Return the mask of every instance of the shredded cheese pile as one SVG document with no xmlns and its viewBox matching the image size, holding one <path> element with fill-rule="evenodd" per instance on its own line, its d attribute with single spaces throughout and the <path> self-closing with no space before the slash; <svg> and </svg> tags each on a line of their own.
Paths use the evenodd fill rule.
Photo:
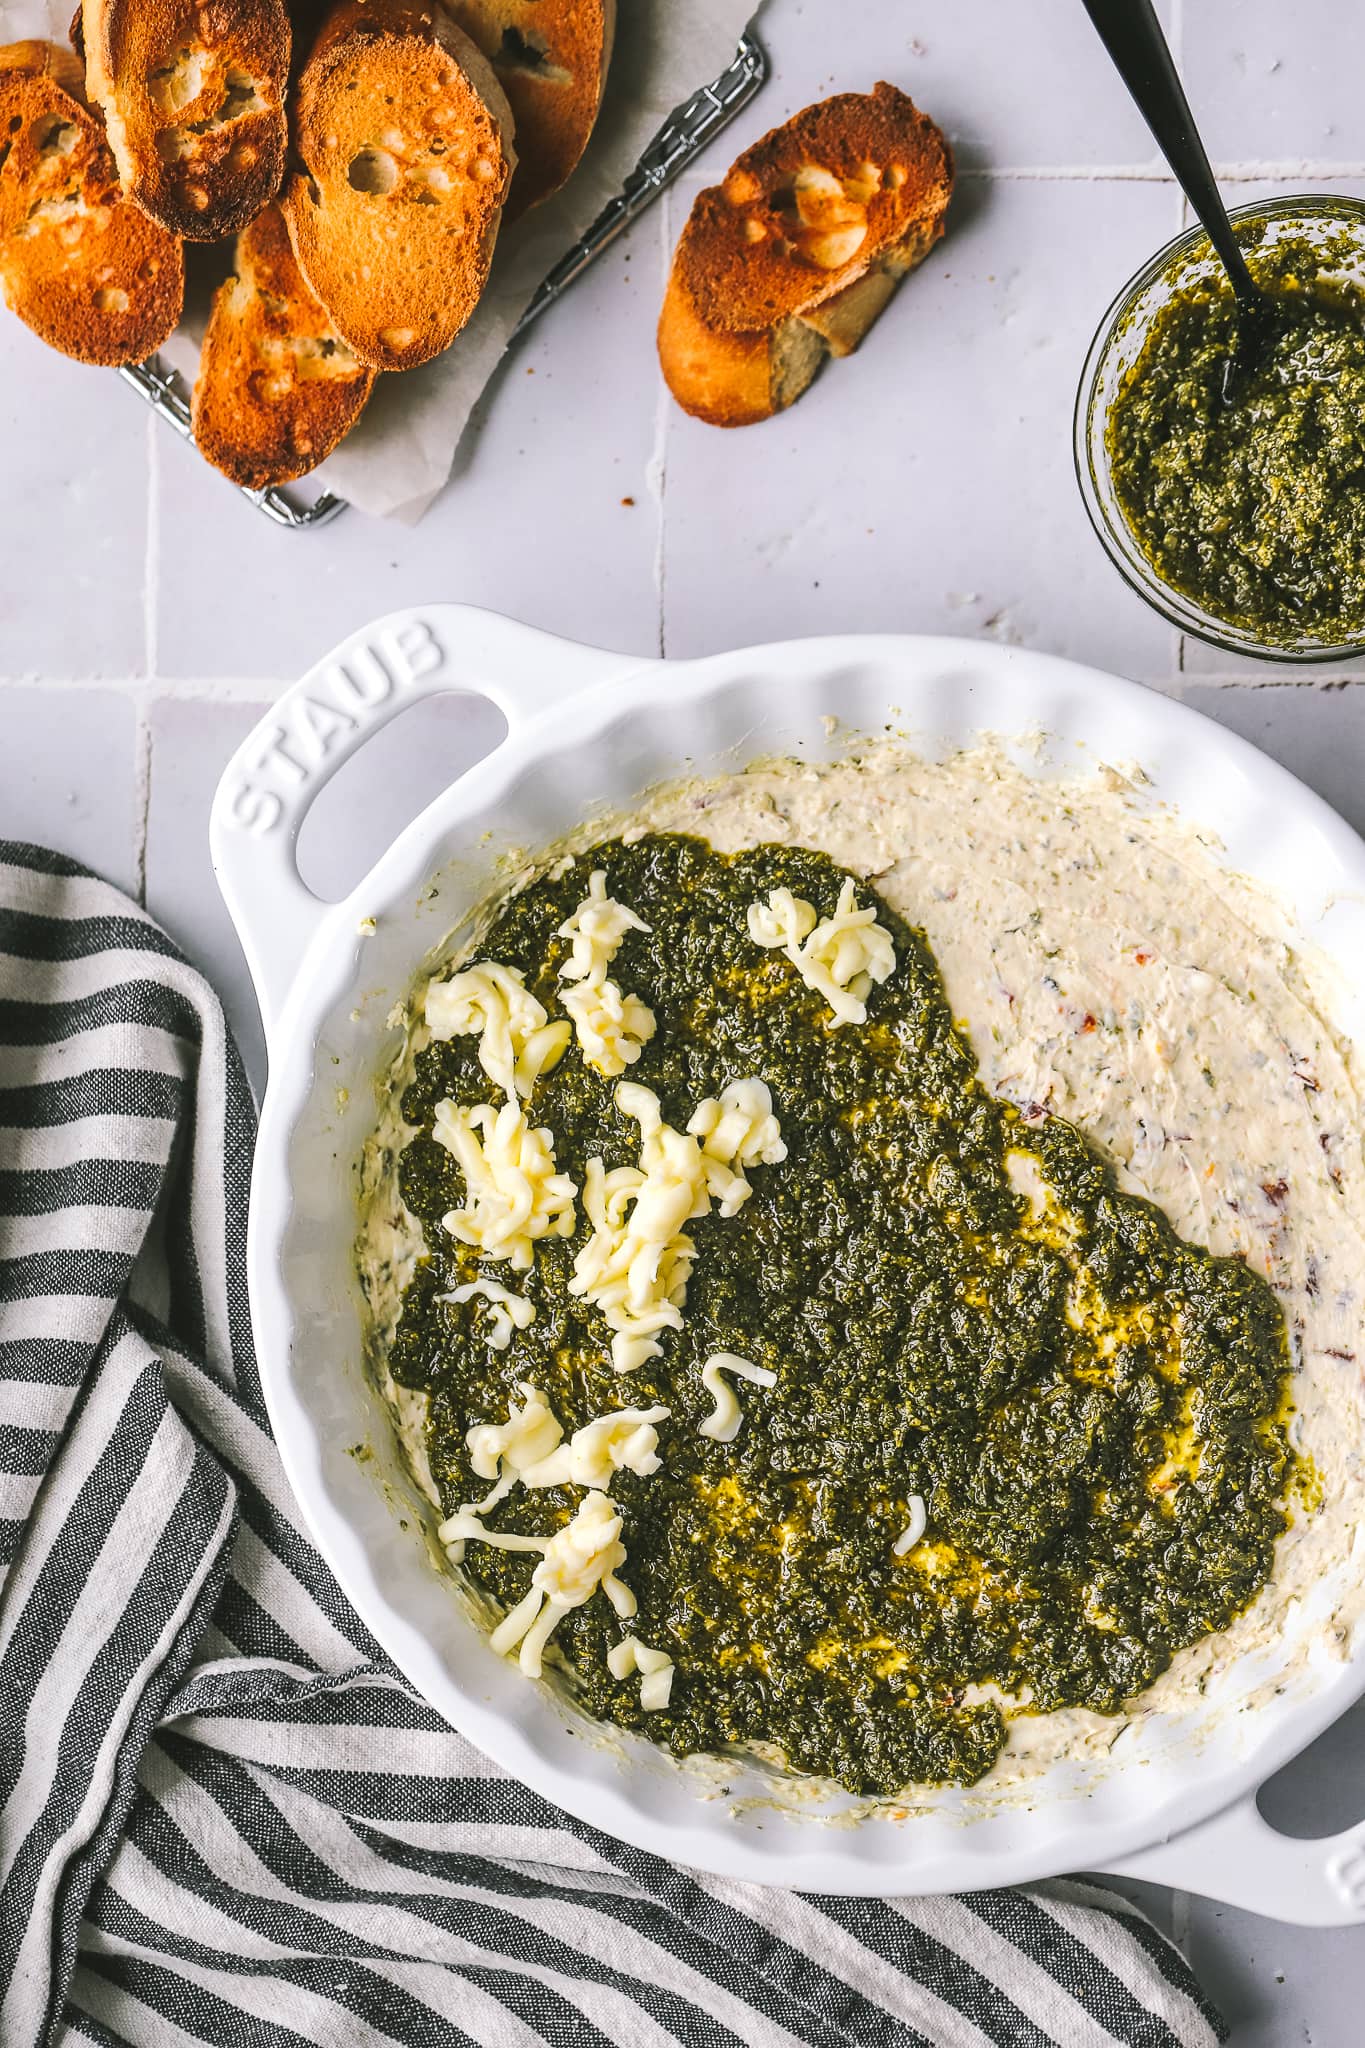
<svg viewBox="0 0 1365 2048">
<path fill-rule="evenodd" d="M 866 1018 L 866 999 L 874 983 L 884 982 L 894 970 L 895 958 L 892 935 L 876 921 L 874 908 L 856 906 L 854 881 L 850 878 L 843 884 L 834 915 L 821 922 L 813 905 L 784 888 L 771 891 L 766 904 L 751 903 L 746 914 L 750 936 L 761 948 L 782 950 L 797 970 L 803 982 L 829 1004 L 836 1027 L 846 1023 L 862 1024 Z"/>
<path fill-rule="evenodd" d="M 630 1372 L 661 1352 L 660 1331 L 679 1328 L 696 1247 L 683 1225 L 707 1214 L 714 1199 L 723 1216 L 732 1217 L 753 1190 L 733 1162 L 773 1161 L 786 1156 L 768 1090 L 760 1081 L 743 1081 L 701 1104 L 684 1133 L 664 1122 L 658 1095 L 639 1084 L 622 1083 L 615 1094 L 618 1107 L 641 1125 L 639 1165 L 608 1170 L 599 1156 L 587 1161 L 583 1201 L 593 1232 L 576 1256 L 569 1290 L 600 1308 L 612 1332 L 611 1360 L 617 1372 Z M 695 1135 L 699 1120 L 706 1137 Z"/>
<path fill-rule="evenodd" d="M 502 1351 L 508 1349 L 514 1329 L 526 1329 L 535 1319 L 536 1312 L 533 1303 L 494 1282 L 479 1278 L 456 1288 L 448 1294 L 436 1295 L 435 1300 L 462 1304 L 478 1296 L 490 1303 L 490 1324 L 488 1342 L 492 1349 Z"/>
<path fill-rule="evenodd" d="M 665 1709 L 669 1703 L 674 1670 L 673 1660 L 663 1650 L 646 1644 L 632 1636 L 626 1636 L 608 1653 L 607 1664 L 612 1676 L 620 1680 L 637 1672 L 641 1675 L 640 1704 L 645 1712 Z"/>
<path fill-rule="evenodd" d="M 522 1404 L 511 1403 L 507 1423 L 476 1425 L 465 1434 L 475 1476 L 493 1482 L 490 1492 L 479 1502 L 463 1504 L 437 1531 L 453 1562 L 462 1562 L 467 1539 L 486 1540 L 481 1519 L 509 1493 L 523 1472 L 547 1457 L 561 1441 L 562 1427 L 539 1389 L 525 1382 L 519 1382 Z"/>
<path fill-rule="evenodd" d="M 542 1390 L 527 1382 L 518 1382 L 522 1402 L 510 1404 L 507 1422 L 474 1425 L 465 1434 L 475 1476 L 495 1483 L 483 1501 L 464 1504 L 437 1532 L 458 1563 L 467 1539 L 489 1540 L 479 1522 L 518 1482 L 529 1491 L 568 1484 L 605 1489 L 615 1472 L 624 1468 L 646 1477 L 661 1469 L 656 1423 L 669 1418 L 671 1411 L 663 1406 L 614 1410 L 583 1426 L 565 1443 L 563 1428 Z"/>
<path fill-rule="evenodd" d="M 670 1416 L 670 1409 L 658 1405 L 649 1409 L 625 1408 L 596 1418 L 521 1475 L 524 1486 L 534 1489 L 567 1484 L 601 1488 L 609 1487 L 614 1472 L 624 1468 L 646 1477 L 661 1469 L 656 1424 Z"/>
<path fill-rule="evenodd" d="M 776 1374 L 735 1354 L 723 1352 L 712 1355 L 702 1368 L 702 1384 L 713 1400 L 713 1412 L 699 1425 L 700 1433 L 722 1443 L 728 1443 L 737 1436 L 743 1417 L 737 1396 L 723 1375 L 728 1374 L 768 1388 L 776 1383 Z"/>
<path fill-rule="evenodd" d="M 529 1382 L 518 1382 L 523 1404 L 510 1404 L 507 1423 L 474 1425 L 465 1435 L 474 1473 L 480 1478 L 510 1484 L 543 1461 L 562 1440 L 563 1428 L 542 1392 Z"/>
<path fill-rule="evenodd" d="M 651 929 L 634 911 L 607 896 L 605 870 L 595 870 L 589 878 L 589 893 L 557 933 L 572 940 L 570 954 L 559 970 L 560 979 L 574 984 L 561 994 L 586 1063 L 608 1078 L 617 1077 L 638 1060 L 643 1045 L 655 1034 L 656 1020 L 652 1011 L 636 996 L 625 994 L 607 973 L 626 931 Z"/>
<path fill-rule="evenodd" d="M 653 1036 L 656 1025 L 654 1014 L 637 996 L 624 994 L 613 980 L 586 981 L 563 991 L 562 1001 L 572 1023 L 585 1062 L 609 1079 L 621 1074 L 639 1058 L 643 1044 Z"/>
<path fill-rule="evenodd" d="M 634 1595 L 616 1574 L 626 1560 L 620 1509 L 601 1488 L 622 1467 L 647 1476 L 660 1468 L 655 1423 L 669 1416 L 667 1408 L 625 1409 L 596 1418 L 563 1443 L 563 1427 L 540 1389 L 522 1381 L 520 1404 L 512 1403 L 506 1423 L 474 1425 L 465 1435 L 475 1474 L 494 1483 L 482 1502 L 463 1505 L 437 1532 L 454 1562 L 460 1562 L 470 1539 L 507 1550 L 541 1552 L 528 1592 L 491 1633 L 490 1644 L 499 1656 L 519 1648 L 518 1665 L 527 1676 L 541 1677 L 544 1652 L 563 1614 L 587 1602 L 601 1586 L 621 1620 L 632 1618 L 638 1608 Z M 570 1483 L 592 1487 L 569 1521 L 551 1537 L 489 1531 L 482 1519 L 518 1482 L 531 1489 Z M 641 1707 L 654 1711 L 668 1705 L 674 1665 L 666 1653 L 628 1638 L 608 1654 L 609 1667 L 617 1678 L 641 1671 Z"/>
<path fill-rule="evenodd" d="M 719 1203 L 722 1215 L 732 1215 L 751 1192 L 742 1170 L 755 1165 L 779 1164 L 788 1156 L 767 1084 L 754 1077 L 730 1083 L 718 1098 L 705 1098 L 688 1122 L 687 1132 L 700 1140 L 710 1194 Z"/>
<path fill-rule="evenodd" d="M 626 933 L 632 929 L 648 933 L 651 928 L 638 914 L 607 895 L 605 870 L 592 871 L 589 880 L 589 894 L 560 928 L 557 935 L 571 940 L 570 957 L 560 970 L 562 979 L 583 980 L 605 975 Z"/>
<path fill-rule="evenodd" d="M 492 1649 L 503 1656 L 520 1646 L 518 1664 L 526 1676 L 541 1677 L 543 1652 L 560 1620 L 573 1608 L 585 1604 L 601 1586 L 621 1619 L 631 1618 L 637 1609 L 634 1595 L 616 1576 L 617 1567 L 625 1562 L 626 1550 L 619 1538 L 623 1521 L 614 1501 L 595 1490 L 587 1495 L 569 1522 L 552 1537 L 510 1536 L 480 1530 L 481 1539 L 496 1547 L 543 1552 L 526 1596 L 507 1614 L 489 1638 Z"/>
<path fill-rule="evenodd" d="M 489 1103 L 464 1109 L 445 1098 L 435 1108 L 433 1137 L 456 1157 L 465 1177 L 469 1205 L 446 1213 L 442 1225 L 452 1236 L 492 1259 L 507 1260 L 515 1270 L 527 1271 L 533 1263 L 532 1242 L 547 1235 L 570 1236 L 574 1230 L 576 1182 L 555 1170 L 552 1134 L 546 1128 L 531 1128 L 524 1113 L 511 1100 L 498 1111 Z"/>
<path fill-rule="evenodd" d="M 431 984 L 426 993 L 425 1018 L 433 1038 L 444 1040 L 457 1035 L 479 1033 L 479 1065 L 509 1101 L 529 1096 L 537 1079 L 556 1065 L 571 1039 L 571 1026 L 563 1020 L 550 1024 L 545 1009 L 526 987 L 521 970 L 483 961 L 464 970 L 445 982 Z"/>
</svg>

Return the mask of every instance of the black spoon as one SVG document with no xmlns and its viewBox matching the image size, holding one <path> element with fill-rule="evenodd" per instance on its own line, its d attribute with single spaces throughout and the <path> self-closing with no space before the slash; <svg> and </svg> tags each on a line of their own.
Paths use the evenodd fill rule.
<svg viewBox="0 0 1365 2048">
<path fill-rule="evenodd" d="M 1163 33 L 1150 0 L 1083 0 L 1086 10 L 1225 269 L 1238 306 L 1236 350 L 1224 368 L 1223 399 L 1231 397 L 1235 380 L 1254 367 L 1280 316 L 1275 302 L 1253 279 L 1236 240 Z"/>
</svg>

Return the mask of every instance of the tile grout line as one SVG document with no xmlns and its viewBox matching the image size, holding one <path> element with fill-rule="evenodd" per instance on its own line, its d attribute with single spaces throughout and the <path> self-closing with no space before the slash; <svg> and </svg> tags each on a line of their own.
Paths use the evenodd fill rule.
<svg viewBox="0 0 1365 2048">
<path fill-rule="evenodd" d="M 92 690 L 132 699 L 135 703 L 163 697 L 185 702 L 209 702 L 263 707 L 274 701 L 296 678 L 242 677 L 192 677 L 151 679 L 141 675 L 120 677 L 94 676 L 51 676 L 32 673 L 9 676 L 0 674 L 0 689 L 30 689 L 56 693 Z"/>
<path fill-rule="evenodd" d="M 159 678 L 151 685 L 145 677 L 123 678 L 0 674 L 0 692 L 26 689 L 59 695 L 69 691 L 94 691 L 131 699 L 140 714 L 155 702 L 163 700 L 267 710 L 297 678 L 245 677 Z M 1267 662 L 1266 673 L 1191 669 L 1188 661 L 1189 637 L 1178 636 L 1182 641 L 1177 665 L 1165 672 L 1165 680 L 1151 679 L 1152 688 L 1190 684 L 1254 688 L 1365 690 L 1365 670 L 1334 671 L 1326 665 L 1321 675 L 1310 667 L 1290 674 L 1273 661 Z"/>
<path fill-rule="evenodd" d="M 1175 181 L 1160 159 L 1133 163 L 982 165 L 958 164 L 956 175 L 960 181 L 999 182 L 1151 183 L 1175 186 Z M 1212 168 L 1219 182 L 1284 182 L 1298 177 L 1316 183 L 1365 178 L 1365 158 L 1347 159 L 1301 158 L 1214 161 Z M 669 190 L 684 190 L 705 185 L 709 172 L 684 173 Z"/>
<path fill-rule="evenodd" d="M 653 443 L 646 471 L 647 488 L 657 508 L 655 552 L 653 574 L 658 604 L 657 648 L 660 659 L 666 657 L 666 508 L 668 439 L 671 421 L 671 396 L 661 369 L 657 373 Z M 666 290 L 672 250 L 672 190 L 666 189 L 662 195 L 659 210 L 660 291 Z"/>
<path fill-rule="evenodd" d="M 143 692 L 136 699 L 136 715 L 134 777 L 135 827 L 135 871 L 137 900 L 145 909 L 147 905 L 147 864 L 152 772 L 152 731 L 149 713 L 149 693 Z"/>
<path fill-rule="evenodd" d="M 147 522 L 144 566 L 144 665 L 149 685 L 157 675 L 158 650 L 160 507 L 159 422 L 155 413 L 149 411 L 147 420 L 149 460 L 148 465 Z"/>
<path fill-rule="evenodd" d="M 959 166 L 957 175 L 962 180 L 1014 182 L 1136 182 L 1175 185 L 1171 172 L 1159 162 L 1126 164 L 1072 164 L 1000 166 Z M 1365 159 L 1324 159 L 1292 158 L 1273 160 L 1230 160 L 1211 164 L 1218 182 L 1284 182 L 1296 178 L 1324 182 L 1365 177 Z"/>
</svg>

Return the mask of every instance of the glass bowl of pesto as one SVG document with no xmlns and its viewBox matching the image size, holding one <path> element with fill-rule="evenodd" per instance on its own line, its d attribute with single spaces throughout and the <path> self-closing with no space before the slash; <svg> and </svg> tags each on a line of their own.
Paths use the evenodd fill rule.
<svg viewBox="0 0 1365 2048">
<path fill-rule="evenodd" d="M 1176 627 L 1226 651 L 1286 663 L 1321 663 L 1365 653 L 1365 202 L 1338 195 L 1298 194 L 1233 209 L 1230 215 L 1254 275 L 1280 302 L 1282 317 L 1255 365 L 1224 394 L 1223 373 L 1236 328 L 1231 290 L 1201 228 L 1191 228 L 1163 247 L 1121 291 L 1101 321 L 1081 375 L 1073 427 L 1077 474 L 1088 515 L 1110 558 L 1128 583 Z"/>
</svg>

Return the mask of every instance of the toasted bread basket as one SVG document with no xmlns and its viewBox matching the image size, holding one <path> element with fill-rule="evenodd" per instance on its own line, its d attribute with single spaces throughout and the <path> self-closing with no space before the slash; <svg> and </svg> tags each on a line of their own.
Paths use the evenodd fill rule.
<svg viewBox="0 0 1365 2048">
<path fill-rule="evenodd" d="M 733 63 L 676 109 L 644 153 L 619 194 L 609 202 L 589 228 L 554 264 L 530 299 L 514 331 L 514 341 L 571 287 L 625 229 L 631 225 L 755 95 L 767 75 L 767 57 L 755 35 L 748 33 L 741 40 Z M 192 439 L 190 397 L 182 376 L 155 355 L 144 363 L 126 366 L 118 373 L 182 439 Z M 345 500 L 325 490 L 310 500 L 295 491 L 274 486 L 262 489 L 243 488 L 243 493 L 272 523 L 295 531 L 321 527 L 345 509 Z"/>
</svg>

